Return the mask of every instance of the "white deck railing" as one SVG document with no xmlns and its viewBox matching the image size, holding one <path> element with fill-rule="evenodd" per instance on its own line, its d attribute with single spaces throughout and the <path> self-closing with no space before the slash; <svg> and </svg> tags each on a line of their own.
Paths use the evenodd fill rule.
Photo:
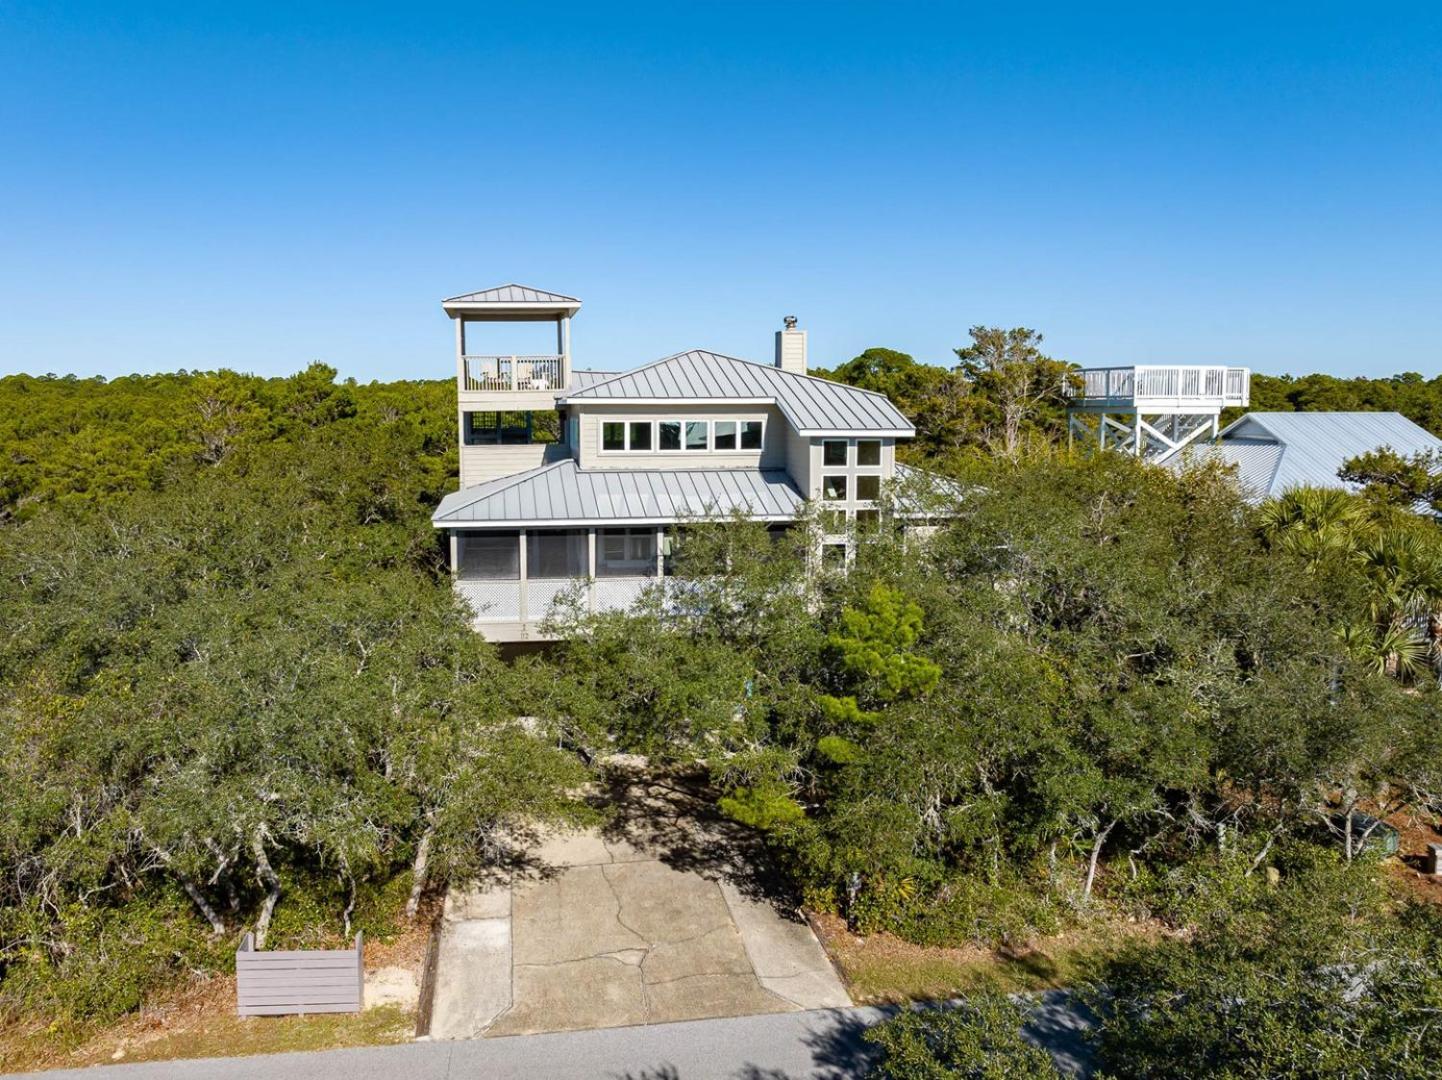
<svg viewBox="0 0 1442 1080">
<path fill-rule="evenodd" d="M 1246 406 L 1249 402 L 1250 371 L 1246 368 L 1205 365 L 1140 365 L 1136 366 L 1085 369 L 1080 373 L 1083 383 L 1081 390 L 1072 396 L 1087 404 L 1163 405 L 1174 406 L 1200 405 L 1221 407 Z"/>
<path fill-rule="evenodd" d="M 616 577 L 548 579 L 528 579 L 523 590 L 520 580 L 488 580 L 459 578 L 454 583 L 457 593 L 469 603 L 477 623 L 519 623 L 538 624 L 544 620 L 558 600 L 568 596 L 579 584 L 587 608 L 597 612 L 629 609 L 658 578 L 650 577 Z"/>
<path fill-rule="evenodd" d="M 465 355 L 463 359 L 464 372 L 462 389 L 476 391 L 512 391 L 562 389 L 564 385 L 563 357 L 559 355 Z"/>
</svg>

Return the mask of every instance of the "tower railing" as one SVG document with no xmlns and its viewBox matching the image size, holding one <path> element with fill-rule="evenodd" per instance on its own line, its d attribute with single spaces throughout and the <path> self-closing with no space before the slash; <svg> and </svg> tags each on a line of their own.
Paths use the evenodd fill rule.
<svg viewBox="0 0 1442 1080">
<path fill-rule="evenodd" d="M 1175 405 L 1244 406 L 1248 404 L 1250 371 L 1244 368 L 1215 365 L 1136 365 L 1086 369 L 1080 372 L 1082 386 L 1071 394 L 1079 403 L 1090 404 L 1114 403 L 1128 406 L 1151 403 L 1162 403 Z"/>
<path fill-rule="evenodd" d="M 554 354 L 537 355 L 464 355 L 463 360 L 463 389 L 475 391 L 512 391 L 564 389 L 563 356 Z"/>
</svg>

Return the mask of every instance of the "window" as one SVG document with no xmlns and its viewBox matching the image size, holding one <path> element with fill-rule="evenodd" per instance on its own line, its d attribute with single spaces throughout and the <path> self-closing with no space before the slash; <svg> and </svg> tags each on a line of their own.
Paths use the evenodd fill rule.
<svg viewBox="0 0 1442 1080">
<path fill-rule="evenodd" d="M 458 536 L 459 556 L 458 576 L 465 580 L 519 580 L 519 534 L 517 530 L 488 532 L 463 532 Z"/>
<path fill-rule="evenodd" d="M 628 426 L 629 445 L 628 449 L 632 451 L 650 451 L 652 447 L 652 424 L 648 421 L 643 422 L 631 422 Z"/>
<path fill-rule="evenodd" d="M 468 412 L 464 412 L 464 441 L 466 445 L 523 445 L 533 442 L 533 414 L 529 412 Z"/>
<path fill-rule="evenodd" d="M 608 451 L 621 451 L 625 449 L 625 424 L 621 422 L 605 422 L 602 426 L 602 449 Z"/>
<path fill-rule="evenodd" d="M 631 422 L 613 421 L 602 423 L 602 449 L 609 452 L 618 451 L 647 452 L 652 449 L 652 425 L 650 421 Z"/>
<path fill-rule="evenodd" d="M 761 450 L 763 445 L 763 421 L 755 420 L 741 421 L 741 449 L 746 450 Z"/>
<path fill-rule="evenodd" d="M 856 498 L 860 501 L 873 501 L 879 499 L 881 477 L 877 475 L 858 475 L 856 479 Z"/>
<path fill-rule="evenodd" d="M 847 462 L 848 443 L 844 440 L 825 440 L 823 444 L 823 465 L 828 466 L 845 466 Z"/>
<path fill-rule="evenodd" d="M 858 529 L 865 530 L 873 530 L 879 525 L 880 519 L 880 511 L 873 509 L 862 509 L 856 511 L 856 522 Z"/>
<path fill-rule="evenodd" d="M 685 426 L 685 450 L 690 451 L 704 451 L 708 449 L 709 441 L 709 421 L 686 421 Z"/>
<path fill-rule="evenodd" d="M 818 521 L 823 535 L 843 535 L 846 531 L 846 515 L 844 510 L 824 510 L 819 513 Z"/>
<path fill-rule="evenodd" d="M 662 451 L 676 451 L 680 449 L 681 441 L 681 421 L 660 421 L 658 425 L 659 431 L 658 448 Z"/>
<path fill-rule="evenodd" d="M 847 547 L 846 543 L 828 543 L 821 546 L 823 569 L 836 570 L 844 569 L 846 563 Z"/>
<path fill-rule="evenodd" d="M 656 572 L 656 530 L 649 528 L 628 529 L 600 529 L 597 540 L 597 577 L 619 577 L 654 576 Z"/>
<path fill-rule="evenodd" d="M 714 427 L 714 449 L 718 451 L 728 451 L 737 449 L 737 421 L 716 421 Z"/>
<path fill-rule="evenodd" d="M 857 465 L 864 467 L 875 467 L 881 465 L 881 440 L 857 440 Z"/>
<path fill-rule="evenodd" d="M 540 530 L 527 532 L 527 574 L 530 579 L 586 577 L 589 572 L 589 554 L 586 530 Z"/>
<path fill-rule="evenodd" d="M 684 540 L 681 530 L 673 528 L 662 535 L 661 541 L 662 569 L 663 574 L 667 576 L 673 575 L 675 571 L 675 557 Z"/>
<path fill-rule="evenodd" d="M 847 497 L 847 477 L 843 475 L 828 475 L 823 477 L 822 494 L 823 499 L 833 501 L 845 501 Z"/>
</svg>

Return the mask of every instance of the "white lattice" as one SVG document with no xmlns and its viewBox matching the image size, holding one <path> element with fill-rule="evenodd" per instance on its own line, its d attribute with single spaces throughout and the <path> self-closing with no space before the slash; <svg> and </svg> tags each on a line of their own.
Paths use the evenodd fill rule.
<svg viewBox="0 0 1442 1080">
<path fill-rule="evenodd" d="M 641 596 L 647 585 L 653 582 L 655 578 L 598 578 L 594 585 L 594 610 L 599 611 L 628 610 Z"/>
<path fill-rule="evenodd" d="M 455 584 L 456 591 L 471 606 L 477 621 L 518 621 L 520 617 L 520 583 L 516 581 L 457 580 Z"/>
<path fill-rule="evenodd" d="M 580 591 L 580 609 L 583 613 L 586 608 L 585 579 L 568 579 L 530 579 L 527 584 L 527 619 L 531 622 L 540 622 L 550 615 L 554 604 L 558 599 L 567 598 L 579 587 Z"/>
</svg>

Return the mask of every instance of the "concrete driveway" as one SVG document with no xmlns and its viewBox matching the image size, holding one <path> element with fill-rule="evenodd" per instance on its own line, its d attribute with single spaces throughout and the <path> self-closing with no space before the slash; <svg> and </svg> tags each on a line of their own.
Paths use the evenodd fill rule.
<svg viewBox="0 0 1442 1080">
<path fill-rule="evenodd" d="M 850 1006 L 850 999 L 809 926 L 759 882 L 753 837 L 709 813 L 709 800 L 682 786 L 653 782 L 634 774 L 622 777 L 608 798 L 621 811 L 605 829 L 547 836 L 530 852 L 530 864 L 493 883 L 454 890 L 448 897 L 439 948 L 431 1036 L 452 1039 L 600 1028 Z"/>
</svg>

